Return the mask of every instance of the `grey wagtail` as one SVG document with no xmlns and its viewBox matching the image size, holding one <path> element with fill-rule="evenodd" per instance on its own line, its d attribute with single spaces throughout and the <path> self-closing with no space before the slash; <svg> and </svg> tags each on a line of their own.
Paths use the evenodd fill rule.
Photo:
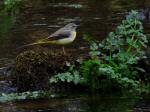
<svg viewBox="0 0 150 112">
<path fill-rule="evenodd" d="M 76 36 L 76 29 L 78 25 L 77 25 L 74 23 L 70 23 L 66 25 L 55 32 L 46 38 L 45 39 L 41 39 L 33 43 L 22 46 L 21 48 L 34 45 L 43 45 L 48 44 L 49 46 L 49 44 L 64 45 L 71 43 L 75 40 Z M 65 55 L 65 51 L 63 46 L 63 51 Z"/>
</svg>

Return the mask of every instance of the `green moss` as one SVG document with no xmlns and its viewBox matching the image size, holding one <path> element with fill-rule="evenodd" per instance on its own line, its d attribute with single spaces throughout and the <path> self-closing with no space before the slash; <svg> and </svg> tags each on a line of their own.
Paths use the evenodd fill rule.
<svg viewBox="0 0 150 112">
<path fill-rule="evenodd" d="M 32 50 L 21 53 L 16 57 L 15 65 L 13 70 L 11 79 L 12 79 L 13 86 L 16 86 L 18 89 L 18 91 L 27 91 L 40 90 L 44 90 L 49 88 L 49 78 L 55 74 L 58 73 L 63 72 L 68 69 L 67 64 L 68 62 L 72 64 L 73 64 L 73 57 L 69 55 L 63 55 L 62 53 L 58 53 L 50 52 L 49 50 L 45 49 L 41 49 L 39 50 Z"/>
</svg>

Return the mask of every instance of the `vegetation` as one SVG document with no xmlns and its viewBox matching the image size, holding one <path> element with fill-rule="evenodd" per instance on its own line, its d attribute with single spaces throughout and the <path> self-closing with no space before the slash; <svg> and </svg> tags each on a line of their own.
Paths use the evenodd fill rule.
<svg viewBox="0 0 150 112">
<path fill-rule="evenodd" d="M 138 13 L 139 12 L 133 11 L 126 17 L 126 19 L 122 21 L 121 25 L 119 25 L 115 31 L 110 33 L 108 37 L 100 43 L 94 42 L 92 42 L 90 47 L 91 51 L 90 50 L 91 59 L 86 60 L 81 64 L 80 69 L 76 73 L 81 75 L 80 78 L 82 79 L 80 83 L 87 86 L 93 91 L 101 90 L 101 92 L 105 92 L 112 91 L 115 89 L 118 91 L 123 90 L 139 90 L 142 85 L 139 72 L 140 73 L 145 71 L 137 66 L 136 66 L 139 60 L 146 58 L 144 52 L 144 48 L 148 47 L 146 46 L 148 42 L 147 38 L 143 31 L 143 27 Z M 52 78 L 54 82 L 58 82 L 58 78 L 59 79 L 61 79 L 59 81 L 65 81 L 69 82 L 74 81 L 74 73 L 67 72 L 56 75 Z M 72 71 L 76 71 L 78 70 L 74 70 Z"/>
<path fill-rule="evenodd" d="M 147 37 L 144 33 L 143 28 L 138 12 L 132 11 L 122 22 L 116 29 L 115 31 L 110 33 L 107 38 L 100 42 L 91 41 L 89 38 L 90 44 L 90 58 L 86 59 L 82 62 L 77 64 L 75 61 L 78 59 L 70 55 L 66 56 L 61 54 L 49 52 L 51 51 L 45 50 L 41 49 L 28 51 L 24 52 L 17 56 L 16 61 L 15 67 L 13 68 L 13 72 L 11 78 L 13 85 L 17 87 L 19 92 L 23 92 L 24 93 L 1 94 L 0 99 L 6 101 L 15 99 L 42 98 L 38 96 L 45 96 L 44 93 L 47 94 L 43 90 L 52 90 L 58 87 L 54 85 L 60 84 L 65 87 L 67 83 L 70 84 L 74 84 L 75 86 L 80 85 L 85 88 L 89 91 L 103 93 L 110 93 L 115 90 L 117 92 L 131 91 L 135 91 L 142 92 L 140 91 L 149 92 L 149 82 L 145 84 L 143 80 L 140 76 L 142 72 L 143 76 L 146 71 L 138 66 L 138 61 L 146 58 L 144 51 L 147 46 L 148 41 Z M 24 92 L 26 91 L 34 91 L 32 92 Z M 37 90 L 42 90 L 42 91 Z"/>
<path fill-rule="evenodd" d="M 147 9 L 140 9 L 142 13 L 140 14 L 135 11 L 131 11 L 112 33 L 111 31 L 107 37 L 107 38 L 100 42 L 87 35 L 83 35 L 89 45 L 89 52 L 85 55 L 80 57 L 75 54 L 69 54 L 65 55 L 61 53 L 50 51 L 46 48 L 37 47 L 34 49 L 20 53 L 16 58 L 14 63 L 5 68 L 1 68 L 0 95 L 0 102 L 2 106 L 1 111 L 18 111 L 47 111 L 51 110 L 62 111 L 85 111 L 89 112 L 104 111 L 113 111 L 121 112 L 119 111 L 127 112 L 134 108 L 134 111 L 143 110 L 148 111 L 147 102 L 150 98 L 150 72 L 149 68 L 150 64 L 150 49 L 148 53 L 148 58 L 145 52 L 149 45 L 148 38 L 144 32 L 143 24 L 141 19 L 148 20 L 150 14 Z M 79 4 L 74 1 L 61 0 L 58 2 L 54 0 L 51 1 L 47 0 L 27 0 L 28 4 L 23 4 L 24 0 L 1 0 L 5 3 L 0 8 L 0 22 L 1 48 L 13 48 L 7 51 L 16 52 L 12 54 L 19 52 L 12 49 L 21 41 L 24 43 L 31 39 L 35 39 L 40 35 L 48 35 L 41 29 L 54 30 L 50 28 L 57 28 L 61 24 L 73 21 L 81 22 L 85 16 L 89 16 L 87 20 L 91 25 L 87 25 L 87 22 L 84 23 L 85 26 L 94 27 L 95 22 L 104 22 L 108 21 L 109 24 L 111 17 L 114 24 L 124 14 L 121 10 L 125 11 L 128 7 L 137 8 L 134 0 L 121 0 L 103 1 L 93 0 L 79 3 Z M 8 60 L 15 55 L 11 55 L 5 50 L 4 51 L 1 57 L 1 65 L 8 64 L 12 60 Z M 107 3 L 104 7 L 109 6 L 109 8 L 106 12 L 110 14 L 101 13 L 98 15 L 92 14 L 90 16 L 86 12 L 86 10 L 96 13 L 100 10 L 103 11 L 103 6 L 102 4 Z M 18 15 L 22 12 L 23 8 L 25 9 L 21 21 L 17 21 Z M 17 37 L 6 34 L 12 29 L 13 34 L 18 35 Z M 80 9 L 84 9 L 77 16 L 73 17 L 74 13 L 78 12 Z M 59 21 L 58 25 L 47 25 L 54 22 Z M 71 17 L 65 16 L 67 15 L 62 16 L 64 12 L 67 12 Z M 19 24 L 23 25 L 20 30 L 16 29 Z M 21 32 L 26 35 L 20 37 Z M 136 97 L 139 92 L 141 97 Z M 145 96 L 146 102 L 142 101 Z M 80 14 L 85 12 L 84 16 Z M 19 37 L 21 40 L 16 41 Z M 99 3 L 99 5 L 95 5 L 95 3 Z M 105 30 L 104 26 L 101 30 Z M 73 96 L 77 94 L 81 96 Z M 81 62 L 80 58 L 84 59 Z M 39 99 L 38 101 L 33 100 L 35 99 Z M 98 32 L 91 32 L 95 34 Z M 117 15 L 113 14 L 117 12 Z M 86 30 L 92 30 L 87 28 Z M 4 73 L 4 77 L 1 75 Z M 81 49 L 84 50 L 83 46 Z M 31 36 L 31 38 L 26 37 Z M 92 92 L 92 97 L 90 96 Z M 13 27 L 16 22 L 16 25 Z"/>
<path fill-rule="evenodd" d="M 57 96 L 51 93 L 49 92 L 51 91 L 35 91 L 31 92 L 27 91 L 28 92 L 16 93 L 12 93 L 8 94 L 2 93 L 0 96 L 0 102 L 1 102 L 16 101 L 28 99 L 28 100 L 30 99 L 34 100 L 32 99 L 43 98 L 53 98 Z"/>
<path fill-rule="evenodd" d="M 50 83 L 58 83 L 59 81 L 63 82 L 67 82 L 68 83 L 72 82 L 76 85 L 82 82 L 82 78 L 79 73 L 79 71 L 75 70 L 74 71 L 74 66 L 71 66 L 69 70 L 68 71 L 68 72 L 63 73 L 59 73 L 56 75 L 50 78 Z"/>
<path fill-rule="evenodd" d="M 139 19 L 138 14 L 137 12 L 133 11 L 126 17 L 126 20 L 123 20 L 121 25 L 118 26 L 115 32 L 111 32 L 107 38 L 101 43 L 96 45 L 95 43 L 91 46 L 96 46 L 96 47 L 92 47 L 92 50 L 95 52 L 95 48 L 100 49 L 101 52 L 99 52 L 100 56 L 96 56 L 101 58 L 101 65 L 100 63 L 98 69 L 92 71 L 90 72 L 97 71 L 99 72 L 94 74 L 95 78 L 99 81 L 100 86 L 103 81 L 106 83 L 102 84 L 103 85 L 107 87 L 103 90 L 106 90 L 109 83 L 109 86 L 115 85 L 115 86 L 127 89 L 135 88 L 137 89 L 140 83 L 139 80 L 138 68 L 132 65 L 137 64 L 138 60 L 144 58 L 144 52 L 143 48 L 146 47 L 147 41 L 148 43 L 147 38 L 144 34 L 143 32 L 143 28 L 142 24 Z M 105 79 L 98 79 L 101 75 L 105 76 Z M 94 52 L 94 57 L 92 54 L 92 60 L 95 59 L 95 54 Z M 89 68 L 85 66 L 85 69 Z M 97 81 L 92 81 L 97 83 L 98 83 Z M 95 66 L 95 65 L 96 64 L 92 65 Z M 100 87 L 99 86 L 95 86 L 98 87 Z M 91 68 L 90 66 L 89 69 Z M 89 80 L 91 79 L 90 77 Z"/>
<path fill-rule="evenodd" d="M 5 7 L 3 8 L 8 12 L 9 12 L 14 15 L 18 14 L 23 7 L 23 0 L 5 0 L 4 3 Z"/>
<path fill-rule="evenodd" d="M 0 27 L 0 33 L 4 33 L 8 32 L 13 25 L 15 23 L 18 16 L 18 15 L 23 7 L 23 1 L 21 0 L 5 0 L 4 2 L 4 6 L 0 11 L 0 24 L 1 22 Z"/>
</svg>

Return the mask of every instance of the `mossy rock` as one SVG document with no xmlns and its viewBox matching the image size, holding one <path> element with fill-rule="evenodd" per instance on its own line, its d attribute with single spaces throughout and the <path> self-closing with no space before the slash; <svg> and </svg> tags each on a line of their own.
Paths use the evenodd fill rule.
<svg viewBox="0 0 150 112">
<path fill-rule="evenodd" d="M 68 62 L 72 64 L 74 63 L 76 59 L 70 55 L 65 55 L 61 53 L 56 53 L 48 51 L 48 50 L 43 49 L 41 50 L 32 50 L 21 53 L 16 57 L 14 69 L 13 69 L 11 78 L 13 86 L 17 87 L 19 92 L 28 91 L 40 90 L 44 90 L 49 88 L 49 78 L 54 75 L 58 73 L 63 72 L 68 69 L 67 62 L 68 64 Z"/>
</svg>

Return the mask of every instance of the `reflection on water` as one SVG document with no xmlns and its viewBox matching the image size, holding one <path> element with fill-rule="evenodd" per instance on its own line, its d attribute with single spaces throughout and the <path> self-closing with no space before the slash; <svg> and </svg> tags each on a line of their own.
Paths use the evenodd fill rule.
<svg viewBox="0 0 150 112">
<path fill-rule="evenodd" d="M 129 97 L 131 98 L 125 97 L 110 97 L 112 96 L 104 97 L 89 97 L 84 96 L 76 98 L 60 99 L 42 100 L 29 101 L 17 102 L 12 103 L 12 102 L 5 104 L 0 104 L 0 111 L 5 112 L 43 112 L 132 112 L 136 102 L 140 99 L 139 98 L 135 98 Z M 142 112 L 144 112 L 143 110 Z"/>
</svg>

